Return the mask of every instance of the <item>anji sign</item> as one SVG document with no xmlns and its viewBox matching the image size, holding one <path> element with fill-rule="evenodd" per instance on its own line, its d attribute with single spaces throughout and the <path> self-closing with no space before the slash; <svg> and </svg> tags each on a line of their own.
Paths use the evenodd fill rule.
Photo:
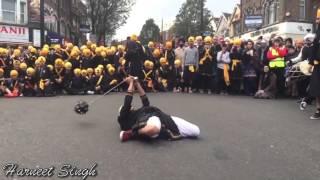
<svg viewBox="0 0 320 180">
<path fill-rule="evenodd" d="M 0 41 L 3 42 L 23 43 L 25 43 L 29 42 L 29 30 L 27 27 L 13 26 L 4 25 L 0 25 Z"/>
</svg>

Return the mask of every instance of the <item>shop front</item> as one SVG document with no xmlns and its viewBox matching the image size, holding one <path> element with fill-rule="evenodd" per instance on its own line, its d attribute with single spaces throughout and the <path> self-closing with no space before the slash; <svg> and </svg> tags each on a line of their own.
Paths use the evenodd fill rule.
<svg viewBox="0 0 320 180">
<path fill-rule="evenodd" d="M 53 32 L 49 32 L 51 31 L 47 32 L 46 39 L 46 43 L 52 47 L 55 45 L 63 45 L 64 43 L 64 38 L 57 33 Z"/>
<path fill-rule="evenodd" d="M 26 46 L 32 44 L 29 40 L 29 28 L 27 27 L 20 26 L 4 25 L 0 25 L 0 46 L 4 47 L 9 46 L 19 46 L 17 45 Z"/>
<path fill-rule="evenodd" d="M 311 23 L 290 22 L 284 22 L 282 23 L 276 24 L 271 26 L 265 27 L 261 29 L 254 31 L 249 32 L 242 35 L 241 38 L 248 40 L 249 39 L 256 41 L 259 37 L 263 36 L 264 38 L 268 39 L 274 34 L 278 36 L 280 36 L 284 38 L 290 38 L 294 39 L 294 40 L 303 38 L 309 31 L 312 32 L 313 26 Z"/>
</svg>

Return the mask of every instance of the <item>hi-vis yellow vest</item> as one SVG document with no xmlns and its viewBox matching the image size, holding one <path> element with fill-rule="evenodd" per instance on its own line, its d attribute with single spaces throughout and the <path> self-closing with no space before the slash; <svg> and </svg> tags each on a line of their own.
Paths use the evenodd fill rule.
<svg viewBox="0 0 320 180">
<path fill-rule="evenodd" d="M 284 57 L 279 57 L 277 58 L 276 58 L 269 62 L 269 67 L 272 68 L 284 68 L 285 66 L 285 61 Z M 279 53 L 275 50 L 277 49 L 271 48 L 272 55 L 275 56 L 279 56 Z"/>
</svg>

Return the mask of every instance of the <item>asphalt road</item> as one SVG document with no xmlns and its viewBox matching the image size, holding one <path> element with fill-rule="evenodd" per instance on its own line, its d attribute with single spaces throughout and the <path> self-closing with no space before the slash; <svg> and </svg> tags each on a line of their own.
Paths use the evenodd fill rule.
<svg viewBox="0 0 320 180">
<path fill-rule="evenodd" d="M 97 96 L 74 96 L 46 98 L 34 98 L 0 99 L 0 162 L 2 167 L 8 163 L 16 163 L 23 167 L 34 168 L 39 167 L 44 168 L 52 166 L 56 167 L 56 174 L 50 178 L 17 178 L 6 178 L 3 170 L 0 175 L 0 180 L 11 179 L 57 179 L 58 169 L 64 164 L 71 164 L 79 168 L 90 168 L 94 163 L 98 164 L 96 177 L 90 177 L 86 179 L 109 180 L 271 180 L 320 180 L 320 121 L 313 121 L 308 119 L 313 109 L 304 112 L 300 112 L 294 100 L 256 100 L 246 97 L 197 95 L 181 94 L 150 94 L 149 97 L 152 104 L 157 106 L 166 112 L 186 119 L 198 125 L 201 130 L 201 137 L 197 140 L 184 140 L 176 142 L 158 141 L 150 143 L 135 141 L 124 143 L 119 142 L 119 128 L 116 120 L 118 108 L 123 101 L 123 95 L 114 94 L 104 97 L 90 108 L 89 114 L 81 117 L 73 112 L 74 105 L 79 99 L 90 100 Z M 139 97 L 135 97 L 135 105 L 140 107 Z M 76 177 L 66 179 L 81 179 L 81 177 Z"/>
</svg>

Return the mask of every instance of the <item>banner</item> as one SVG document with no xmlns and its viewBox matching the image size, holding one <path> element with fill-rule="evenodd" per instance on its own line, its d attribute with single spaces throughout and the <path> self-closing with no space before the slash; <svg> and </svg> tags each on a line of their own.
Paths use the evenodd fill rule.
<svg viewBox="0 0 320 180">
<path fill-rule="evenodd" d="M 14 26 L 4 25 L 0 25 L 0 41 L 4 42 L 21 43 L 28 43 L 29 41 L 29 29 L 26 27 Z"/>
</svg>

